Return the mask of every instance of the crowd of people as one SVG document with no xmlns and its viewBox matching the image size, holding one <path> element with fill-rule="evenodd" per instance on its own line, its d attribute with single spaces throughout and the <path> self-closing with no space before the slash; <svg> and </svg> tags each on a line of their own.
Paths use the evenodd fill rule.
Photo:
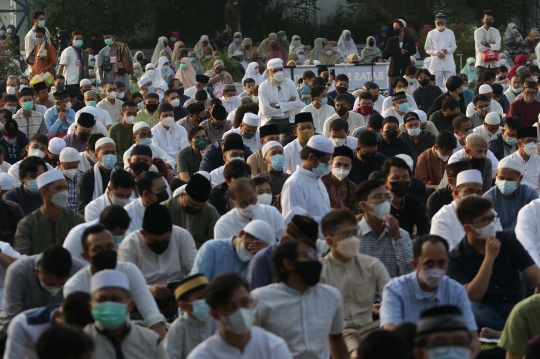
<svg viewBox="0 0 540 359">
<path fill-rule="evenodd" d="M 74 29 L 71 45 L 55 56 L 43 11 L 32 12 L 33 26 L 24 39 L 30 76 L 9 75 L 0 85 L 0 297 L 0 348 L 5 359 L 168 358 L 298 358 L 343 359 L 538 358 L 540 354 L 540 300 L 534 295 L 540 286 L 540 145 L 539 141 L 540 105 L 538 69 L 519 54 L 506 57 L 517 64 L 509 68 L 500 63 L 501 37 L 493 25 L 495 15 L 487 9 L 475 34 L 476 58 L 466 64 L 468 73 L 456 74 L 454 33 L 446 27 L 445 14 L 437 13 L 424 47 L 430 58 L 422 67 L 410 64 L 417 50 L 414 39 L 405 34 L 406 22 L 398 18 L 391 33 L 369 38 L 361 55 L 346 29 L 336 44 L 318 38 L 311 52 L 296 35 L 289 44 L 285 33 L 272 34 L 257 47 L 237 31 L 226 52 L 246 64 L 241 93 L 219 58 L 206 73 L 202 63 L 216 56 L 206 35 L 188 52 L 178 33 L 160 39 L 150 62 L 116 38 L 114 29 L 103 30 L 104 48 L 82 50 L 86 34 Z M 374 82 L 366 81 L 361 89 L 349 89 L 349 76 L 331 71 L 335 63 L 380 61 L 389 61 L 389 97 Z M 293 53 L 299 62 L 317 64 L 296 83 L 283 73 Z M 472 75 L 478 75 L 478 83 L 469 90 Z M 499 344 L 481 347 L 481 341 Z"/>
</svg>

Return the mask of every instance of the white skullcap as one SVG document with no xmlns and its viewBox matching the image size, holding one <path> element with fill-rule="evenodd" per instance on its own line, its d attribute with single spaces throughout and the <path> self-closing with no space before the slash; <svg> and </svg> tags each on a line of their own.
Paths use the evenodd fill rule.
<svg viewBox="0 0 540 359">
<path fill-rule="evenodd" d="M 0 190 L 5 191 L 7 191 L 13 189 L 14 185 L 13 177 L 7 173 L 3 172 L 1 173 L 0 174 Z"/>
<path fill-rule="evenodd" d="M 405 154 L 399 154 L 394 157 L 404 160 L 410 169 L 412 171 L 413 171 L 414 163 L 412 159 L 409 155 Z"/>
<path fill-rule="evenodd" d="M 280 68 L 283 67 L 283 61 L 279 58 L 275 58 L 270 60 L 269 60 L 267 64 L 267 68 L 270 69 Z"/>
<path fill-rule="evenodd" d="M 211 182 L 211 177 L 210 173 L 209 173 L 206 171 L 198 171 L 193 174 L 199 174 L 203 176 L 209 181 Z"/>
<path fill-rule="evenodd" d="M 493 91 L 490 85 L 484 84 L 479 87 L 479 94 L 488 94 L 493 92 Z"/>
<path fill-rule="evenodd" d="M 89 106 L 85 106 L 80 110 L 76 112 L 75 117 L 75 123 L 77 123 L 81 113 L 88 113 L 94 116 L 94 121 L 100 114 L 100 110 L 95 107 Z"/>
<path fill-rule="evenodd" d="M 139 87 L 141 87 L 147 84 L 147 83 L 151 82 L 151 80 L 147 75 L 143 75 L 139 80 L 137 84 L 138 84 Z"/>
<path fill-rule="evenodd" d="M 260 117 L 252 113 L 246 113 L 243 118 L 242 122 L 248 125 L 258 127 L 259 125 Z"/>
<path fill-rule="evenodd" d="M 400 21 L 402 23 L 403 27 L 406 27 L 406 23 L 405 20 L 401 19 L 398 19 L 398 21 Z"/>
<path fill-rule="evenodd" d="M 498 113 L 494 112 L 489 112 L 486 116 L 484 120 L 484 122 L 490 125 L 499 125 L 500 123 L 500 116 Z"/>
<path fill-rule="evenodd" d="M 482 175 L 481 172 L 475 169 L 470 169 L 472 170 L 466 170 L 459 173 L 457 177 L 456 183 L 456 187 L 466 183 L 478 183 L 483 185 Z"/>
<path fill-rule="evenodd" d="M 108 287 L 115 287 L 124 289 L 129 291 L 130 289 L 127 277 L 124 273 L 116 270 L 104 269 L 94 274 L 91 278 L 91 293 L 93 293 L 100 289 Z"/>
<path fill-rule="evenodd" d="M 266 154 L 271 148 L 275 147 L 278 147 L 283 148 L 283 147 L 279 142 L 275 141 L 268 141 L 262 148 L 262 154 L 264 158 Z"/>
<path fill-rule="evenodd" d="M 57 137 L 53 137 L 49 142 L 48 149 L 48 151 L 55 155 L 59 155 L 61 152 L 66 146 L 66 142 L 62 139 Z"/>
<path fill-rule="evenodd" d="M 63 174 L 60 170 L 54 169 L 43 173 L 36 178 L 38 189 L 40 189 L 46 185 L 59 180 L 65 180 L 65 178 Z"/>
<path fill-rule="evenodd" d="M 412 62 L 416 62 L 416 57 L 412 55 L 411 54 L 410 59 Z"/>
<path fill-rule="evenodd" d="M 114 140 L 108 137 L 103 137 L 99 139 L 98 139 L 95 144 L 95 148 L 96 150 L 101 146 L 105 144 L 111 143 L 112 144 L 116 145 Z"/>
<path fill-rule="evenodd" d="M 143 128 L 148 128 L 150 127 L 147 123 L 143 121 L 140 121 L 135 123 L 133 129 L 133 133 L 134 133 L 139 130 Z"/>
<path fill-rule="evenodd" d="M 87 85 L 91 85 L 91 81 L 88 79 L 83 79 L 80 81 L 80 85 L 81 87 Z"/>
<path fill-rule="evenodd" d="M 274 244 L 276 241 L 276 237 L 275 232 L 269 224 L 262 220 L 252 220 L 243 228 L 244 232 L 248 233 L 253 236 L 260 240 L 261 240 L 270 245 Z"/>
<path fill-rule="evenodd" d="M 66 147 L 60 152 L 60 156 L 59 158 L 60 162 L 71 162 L 80 161 L 80 159 L 79 154 L 77 150 L 71 147 Z"/>
<path fill-rule="evenodd" d="M 427 114 L 422 110 L 416 110 L 413 112 L 417 113 L 420 119 L 421 123 L 423 123 L 427 122 Z"/>
<path fill-rule="evenodd" d="M 329 153 L 333 154 L 334 150 L 334 146 L 331 140 L 326 137 L 322 135 L 313 135 L 309 140 L 307 144 L 307 146 L 311 148 L 325 153 Z"/>
<path fill-rule="evenodd" d="M 518 159 L 508 157 L 504 157 L 504 158 L 500 160 L 497 169 L 501 169 L 502 168 L 515 170 L 521 174 L 523 171 L 524 166 L 522 162 L 517 160 Z"/>
</svg>

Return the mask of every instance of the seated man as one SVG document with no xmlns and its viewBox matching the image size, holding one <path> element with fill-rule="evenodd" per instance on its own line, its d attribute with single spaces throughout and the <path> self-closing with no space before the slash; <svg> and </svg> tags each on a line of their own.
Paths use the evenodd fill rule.
<svg viewBox="0 0 540 359">
<path fill-rule="evenodd" d="M 437 136 L 435 144 L 432 148 L 426 150 L 419 155 L 414 176 L 428 185 L 438 185 L 444 176 L 445 168 L 448 164 L 448 160 L 455 150 L 457 145 L 457 141 L 455 137 L 451 132 L 443 131 Z"/>
<path fill-rule="evenodd" d="M 330 126 L 332 122 L 336 119 L 342 119 L 346 121 L 350 129 L 354 131 L 357 128 L 367 125 L 366 121 L 362 115 L 358 113 L 352 111 L 352 105 L 353 103 L 349 97 L 349 96 L 353 96 L 348 93 L 344 93 L 336 96 L 333 105 L 335 109 L 336 113 L 331 116 L 325 120 L 322 130 L 322 134 L 327 137 L 330 137 Z"/>
<path fill-rule="evenodd" d="M 228 188 L 231 183 L 240 178 L 251 178 L 251 168 L 247 163 L 237 160 L 228 163 L 224 168 L 223 175 L 225 179 L 225 182 L 219 185 L 212 187 L 210 194 L 210 204 L 215 207 L 219 214 L 223 215 L 230 211 L 233 207 L 229 199 Z"/>
<path fill-rule="evenodd" d="M 527 345 L 532 339 L 540 335 L 540 330 L 538 314 L 540 307 L 540 297 L 536 295 L 532 295 L 517 304 L 512 310 L 507 320 L 502 333 L 498 346 L 506 350 L 506 359 L 519 359 L 524 357 Z"/>
<path fill-rule="evenodd" d="M 433 147 L 436 140 L 436 136 L 432 133 L 428 131 L 424 131 L 421 127 L 421 123 L 419 115 L 415 112 L 408 112 L 403 115 L 403 124 L 406 131 L 401 133 L 398 138 L 402 138 L 406 142 L 410 144 L 418 156 L 427 149 Z"/>
<path fill-rule="evenodd" d="M 302 357 L 325 359 L 330 357 L 341 358 L 348 358 L 348 351 L 342 335 L 344 327 L 344 317 L 343 298 L 337 289 L 328 285 L 319 283 L 322 268 L 314 243 L 306 239 L 289 240 L 278 246 L 273 255 L 273 259 L 276 270 L 278 283 L 255 289 L 252 293 L 253 299 L 253 324 L 261 327 L 281 337 L 286 341 L 293 356 L 297 358 Z M 317 315 L 305 315 L 305 307 Z"/>
<path fill-rule="evenodd" d="M 181 180 L 185 182 L 188 182 L 193 174 L 199 171 L 200 165 L 202 161 L 202 157 L 208 144 L 208 140 L 206 132 L 201 126 L 196 126 L 189 131 L 188 136 L 189 146 L 185 147 L 176 154 L 177 171 Z"/>
<path fill-rule="evenodd" d="M 58 135 L 62 137 L 66 134 L 70 125 L 74 123 L 75 117 L 75 112 L 71 109 L 71 105 L 68 90 L 54 92 L 55 105 L 46 111 L 44 117 L 48 132 L 48 136 L 52 137 Z"/>
<path fill-rule="evenodd" d="M 195 127 L 199 127 L 202 121 L 204 121 L 206 117 L 206 109 L 204 103 L 193 103 L 186 107 L 189 112 L 189 115 L 184 117 L 176 122 L 185 128 L 188 133 Z"/>
<path fill-rule="evenodd" d="M 467 117 L 463 115 L 456 115 L 452 121 L 452 130 L 458 142 L 456 150 L 458 151 L 463 149 L 466 143 L 466 139 L 468 135 L 472 133 L 473 126 L 471 120 Z"/>
<path fill-rule="evenodd" d="M 448 184 L 441 188 L 437 188 L 428 198 L 426 207 L 428 215 L 431 219 L 444 205 L 450 204 L 454 200 L 453 195 L 456 185 L 456 179 L 458 174 L 462 171 L 472 169 L 468 161 L 464 160 L 445 165 L 445 170 L 448 180 Z"/>
<path fill-rule="evenodd" d="M 260 138 L 260 144 L 259 149 L 250 156 L 248 157 L 246 162 L 250 165 L 252 169 L 252 173 L 255 175 L 266 172 L 269 170 L 267 162 L 264 160 L 264 156 L 262 153 L 262 148 L 269 142 L 280 142 L 280 135 L 278 127 L 274 124 L 262 126 L 259 128 Z"/>
<path fill-rule="evenodd" d="M 265 178 L 270 184 L 272 195 L 271 203 L 274 203 L 277 197 L 281 193 L 284 183 L 291 176 L 283 171 L 285 161 L 284 150 L 282 145 L 278 142 L 274 141 L 269 141 L 261 148 L 262 159 L 267 171 L 258 174 L 253 178 Z M 275 125 L 267 125 L 262 128 L 268 126 L 277 126 Z M 252 155 L 250 159 L 254 156 Z"/>
<path fill-rule="evenodd" d="M 157 146 L 152 143 L 153 134 L 150 126 L 144 121 L 134 123 L 136 124 L 133 127 L 133 132 L 134 144 L 128 149 L 124 153 L 123 158 L 124 168 L 129 167 L 129 158 L 131 157 L 131 153 L 134 147 L 138 145 L 144 145 L 150 147 L 152 151 L 152 158 L 159 158 L 163 160 L 169 170 L 175 169 L 176 165 L 176 159 L 167 154 L 162 148 Z"/>
<path fill-rule="evenodd" d="M 487 338 L 499 338 L 506 321 L 513 307 L 524 298 L 519 273 L 522 272 L 526 279 L 535 287 L 540 287 L 540 269 L 512 233 L 504 232 L 497 232 L 497 218 L 492 208 L 492 201 L 476 196 L 469 196 L 461 201 L 457 209 L 457 215 L 467 235 L 456 248 L 450 254 L 451 259 L 448 268 L 448 276 L 463 284 L 472 303 L 472 308 L 478 327 L 482 329 L 479 336 Z"/>
<path fill-rule="evenodd" d="M 488 142 L 493 139 L 496 139 L 499 134 L 500 136 L 502 127 L 500 125 L 502 116 L 495 112 L 489 112 L 485 117 L 483 123 L 473 129 L 473 133 L 479 134 L 485 138 Z"/>
<path fill-rule="evenodd" d="M 232 122 L 227 120 L 227 112 L 224 106 L 217 104 L 213 108 L 210 112 L 211 117 L 201 122 L 200 126 L 202 126 L 206 130 L 209 139 L 209 143 L 213 144 L 218 143 L 222 140 L 224 133 L 232 129 Z"/>
<path fill-rule="evenodd" d="M 46 160 L 44 159 L 48 149 L 49 139 L 44 135 L 36 134 L 30 138 L 29 144 L 24 149 L 27 154 L 27 157 L 37 157 Z M 19 171 L 19 167 L 23 160 L 13 163 L 9 168 L 8 173 L 13 179 L 15 187 L 19 187 L 23 184 L 20 177 Z M 53 167 L 45 161 L 47 171 L 53 169 Z M 37 188 L 34 188 L 34 189 L 37 194 Z M 34 179 L 38 176 L 31 178 Z"/>
<path fill-rule="evenodd" d="M 18 314 L 26 310 L 63 302 L 62 287 L 70 277 L 84 266 L 84 262 L 72 258 L 67 250 L 57 245 L 51 245 L 40 254 L 19 259 L 8 267 L 3 290 L 3 307 L 0 317 L 0 331 L 5 334 L 11 321 Z"/>
<path fill-rule="evenodd" d="M 224 153 L 223 149 L 225 137 L 219 143 L 215 143 L 207 146 L 204 152 L 203 157 L 200 163 L 200 167 L 196 170 L 204 171 L 209 173 L 214 170 L 221 166 L 225 165 Z M 243 156 L 245 161 L 252 155 L 252 151 L 246 146 L 242 142 Z M 242 138 L 237 136 L 239 134 L 230 134 L 234 136 L 231 138 Z M 208 138 L 207 137 L 208 143 L 210 143 Z M 204 131 L 208 134 L 207 130 Z"/>
<path fill-rule="evenodd" d="M 18 176 L 20 176 L 20 181 L 23 185 L 15 187 L 4 194 L 3 199 L 16 203 L 20 206 L 25 216 L 28 215 L 42 206 L 43 200 L 39 193 L 39 189 L 37 185 L 36 178 L 47 171 L 47 166 L 43 159 L 36 156 L 29 156 L 18 163 Z"/>
<path fill-rule="evenodd" d="M 95 124 L 96 123 L 93 115 L 85 110 L 80 110 L 75 116 L 75 123 L 74 121 L 75 130 L 73 133 L 69 134 L 62 138 L 65 142 L 67 147 L 71 147 L 75 149 L 79 152 L 81 152 L 85 150 L 87 146 L 89 137 L 93 133 Z"/>
<path fill-rule="evenodd" d="M 453 119 L 457 116 L 463 115 L 459 110 L 459 104 L 457 100 L 453 97 L 449 97 L 442 100 L 442 108 L 432 113 L 430 117 L 429 116 L 429 121 L 433 123 L 436 127 L 439 132 L 446 130 L 452 132 L 453 130 Z"/>
<path fill-rule="evenodd" d="M 330 207 L 333 209 L 348 209 L 355 214 L 359 214 L 359 210 L 358 203 L 354 197 L 354 191 L 356 184 L 349 179 L 348 176 L 351 170 L 353 158 L 353 152 L 349 147 L 343 146 L 335 147 L 331 163 L 331 172 L 322 176 L 321 179 L 327 190 L 330 202 Z"/>
<path fill-rule="evenodd" d="M 523 164 L 515 158 L 505 157 L 499 162 L 497 174 L 495 182 L 496 185 L 486 192 L 483 197 L 490 199 L 493 203 L 493 208 L 498 215 L 502 228 L 503 232 L 515 232 L 519 212 L 527 205 L 538 198 L 537 192 L 531 187 L 521 183 L 523 176 Z"/>
<path fill-rule="evenodd" d="M 283 170 L 292 175 L 302 163 L 302 160 L 300 154 L 302 149 L 306 147 L 309 140 L 314 135 L 316 130 L 312 114 L 309 112 L 302 112 L 295 115 L 293 134 L 297 137 L 293 141 L 284 146 L 285 165 Z"/>
<path fill-rule="evenodd" d="M 183 118 L 189 115 L 188 110 L 183 106 L 183 102 L 189 98 L 183 95 L 181 97 L 179 92 L 173 88 L 168 89 L 170 90 L 165 91 L 164 96 L 165 102 L 171 104 L 173 108 L 174 122 L 178 121 Z"/>
<path fill-rule="evenodd" d="M 0 117 L 4 117 L 5 120 L 3 129 L 0 133 L 2 135 L 0 138 L 0 145 L 4 150 L 4 162 L 8 163 L 12 165 L 14 164 L 22 159 L 23 151 L 29 143 L 28 139 L 22 131 L 18 130 L 18 126 L 17 122 L 11 119 L 12 113 L 5 109 L 0 109 Z M 0 124 L 3 120 L 0 118 Z"/>
<path fill-rule="evenodd" d="M 201 247 L 203 243 L 215 237 L 213 233 L 214 228 L 219 218 L 219 214 L 213 206 L 208 203 L 211 187 L 210 181 L 201 174 L 195 173 L 191 178 L 187 184 L 184 191 L 178 196 L 170 198 L 162 203 L 168 210 L 172 219 L 173 224 L 189 231 L 193 237 L 197 248 Z"/>
<path fill-rule="evenodd" d="M 274 238 L 280 238 L 284 235 L 285 231 L 283 223 L 284 219 L 280 212 L 274 207 L 269 205 L 257 203 L 257 196 L 255 184 L 251 179 L 241 178 L 231 183 L 228 190 L 229 195 L 229 199 L 234 208 L 219 218 L 214 228 L 214 238 L 228 238 L 232 237 L 242 230 L 249 222 L 255 219 L 262 220 L 268 224 L 274 233 Z"/>
<path fill-rule="evenodd" d="M 151 143 L 155 146 L 164 150 L 167 155 L 174 159 L 175 159 L 178 152 L 183 148 L 189 146 L 188 135 L 185 128 L 175 123 L 173 109 L 172 105 L 168 104 L 162 104 L 158 109 L 158 113 L 159 123 L 152 127 L 151 131 L 152 135 L 151 139 Z"/>
<path fill-rule="evenodd" d="M 394 117 L 398 119 L 403 124 L 403 118 L 405 114 L 410 110 L 414 111 L 417 108 L 409 108 L 408 98 L 411 95 L 407 95 L 403 90 L 396 92 L 391 96 L 388 97 L 391 98 L 391 106 L 387 107 L 382 113 L 382 117 Z M 385 104 L 387 101 L 385 99 Z"/>
<path fill-rule="evenodd" d="M 128 149 L 134 144 L 133 133 L 134 124 L 137 111 L 137 106 L 135 102 L 127 101 L 122 104 L 122 110 L 120 122 L 111 127 L 109 131 L 109 137 L 114 140 L 117 146 L 117 163 L 123 163 L 123 155 L 127 149 Z"/>
<path fill-rule="evenodd" d="M 357 147 L 357 137 L 349 136 L 350 132 L 348 122 L 340 118 L 335 118 L 331 123 L 329 127 L 329 137 L 335 147 L 347 146 L 354 151 Z"/>
<path fill-rule="evenodd" d="M 399 120 L 393 116 L 388 116 L 382 122 L 382 136 L 378 140 L 378 151 L 388 157 L 392 157 L 398 154 L 408 154 L 415 162 L 418 155 L 409 143 L 398 137 L 399 135 Z"/>
<path fill-rule="evenodd" d="M 537 135 L 537 127 L 522 127 L 517 130 L 518 150 L 507 157 L 515 159 L 523 164 L 523 176 L 522 183 L 530 186 L 540 194 L 540 157 L 536 152 L 536 148 L 538 140 Z"/>
<path fill-rule="evenodd" d="M 388 272 L 380 260 L 374 257 L 359 253 L 360 242 L 356 218 L 352 213 L 346 210 L 335 210 L 326 215 L 321 222 L 321 228 L 327 244 L 330 248 L 330 253 L 322 259 L 323 265 L 321 276 L 321 283 L 331 285 L 340 291 L 344 300 L 344 318 L 346 326 L 342 333 L 346 343 L 349 354 L 354 357 L 360 341 L 360 329 L 373 321 L 372 311 L 376 293 L 382 293 L 384 287 L 390 280 Z"/>
<path fill-rule="evenodd" d="M 250 112 L 246 112 L 243 116 L 238 128 L 234 128 L 224 133 L 222 137 L 226 137 L 228 134 L 235 133 L 240 134 L 242 137 L 244 145 L 250 148 L 253 153 L 255 153 L 261 149 L 260 135 L 258 130 L 260 119 L 256 114 Z"/>
<path fill-rule="evenodd" d="M 64 176 L 68 186 L 68 195 L 67 208 L 74 212 L 78 212 L 78 181 L 83 172 L 79 170 L 80 158 L 79 153 L 74 148 L 66 147 L 60 151 L 58 165 L 57 168 L 61 170 Z M 63 140 L 59 139 L 57 140 L 61 141 Z"/>
<path fill-rule="evenodd" d="M 500 134 L 497 135 L 496 138 L 490 140 L 488 144 L 489 149 L 499 161 L 503 158 L 517 151 L 517 131 L 521 126 L 521 121 L 519 118 L 511 117 L 506 117 L 504 126 Z"/>
<path fill-rule="evenodd" d="M 245 278 L 247 274 L 249 262 L 257 252 L 267 247 L 276 243 L 275 233 L 269 225 L 262 220 L 251 220 L 236 236 L 220 239 L 215 239 L 205 242 L 201 247 L 197 253 L 191 274 L 201 273 L 206 277 L 211 279 L 222 273 L 233 272 L 238 274 Z"/>
<path fill-rule="evenodd" d="M 244 146 L 241 135 L 236 133 L 231 133 L 223 138 L 223 156 L 224 164 L 210 172 L 211 180 L 213 186 L 222 184 L 225 180 L 223 173 L 225 168 L 225 165 L 232 161 L 237 160 L 244 162 L 245 161 Z"/>
<path fill-rule="evenodd" d="M 465 288 L 457 282 L 445 275 L 449 264 L 448 246 L 445 240 L 438 236 L 426 235 L 421 237 L 414 242 L 414 259 L 412 263 L 415 269 L 412 273 L 391 280 L 384 288 L 383 297 L 380 313 L 380 324 L 383 329 L 392 329 L 397 325 L 404 322 L 418 323 L 421 314 L 425 309 L 435 306 L 453 305 L 460 309 L 467 324 L 467 329 L 471 334 L 475 351 L 479 350 L 480 344 L 478 340 L 477 326 Z"/>
<path fill-rule="evenodd" d="M 368 179 L 369 175 L 374 172 L 379 171 L 387 158 L 384 154 L 377 152 L 377 134 L 369 129 L 368 131 L 364 131 L 359 134 L 358 139 L 357 147 L 353 158 L 352 167 L 348 177 L 352 181 L 356 184 L 359 184 Z"/>
<path fill-rule="evenodd" d="M 111 179 L 104 194 L 92 201 L 86 206 L 84 215 L 86 222 L 97 220 L 104 209 L 111 205 L 119 205 L 123 207 L 127 206 L 131 201 L 132 194 L 135 189 L 135 181 L 132 175 L 123 170 L 117 170 L 111 175 Z"/>
</svg>

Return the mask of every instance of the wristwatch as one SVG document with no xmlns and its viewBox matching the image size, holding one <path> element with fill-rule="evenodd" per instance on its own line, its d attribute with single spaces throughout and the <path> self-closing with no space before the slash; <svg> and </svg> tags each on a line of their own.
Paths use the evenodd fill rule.
<svg viewBox="0 0 540 359">
<path fill-rule="evenodd" d="M 280 104 L 278 103 L 277 102 L 275 106 L 277 107 L 275 108 L 280 108 Z"/>
</svg>

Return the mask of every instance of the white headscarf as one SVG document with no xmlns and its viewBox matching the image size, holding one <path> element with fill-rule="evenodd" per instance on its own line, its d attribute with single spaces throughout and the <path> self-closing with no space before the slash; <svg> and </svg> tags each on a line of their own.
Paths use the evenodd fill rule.
<svg viewBox="0 0 540 359">
<path fill-rule="evenodd" d="M 357 48 L 352 37 L 347 42 L 346 37 L 346 35 L 351 35 L 350 31 L 348 30 L 344 30 L 338 41 L 338 50 L 341 57 L 346 61 L 349 55 L 352 54 L 359 56 Z"/>
<path fill-rule="evenodd" d="M 152 63 L 148 63 L 145 68 L 145 75 L 149 77 L 151 81 L 156 93 L 161 93 L 160 89 L 164 91 L 168 89 L 168 85 L 162 80 L 161 75 Z M 154 70 L 154 74 L 148 74 L 149 70 Z"/>
<path fill-rule="evenodd" d="M 161 78 L 164 82 L 168 83 L 168 77 L 171 75 L 175 76 L 174 75 L 174 71 L 170 68 L 170 62 L 168 58 L 164 56 L 161 56 L 158 60 L 158 65 L 156 69 L 156 76 L 161 76 Z M 163 65 L 167 62 L 169 65 L 165 72 L 163 72 Z M 168 84 L 166 89 L 163 90 L 168 90 Z M 166 77 L 164 79 L 163 75 L 164 76 Z"/>
<path fill-rule="evenodd" d="M 195 46 L 193 51 L 194 51 L 198 59 L 199 59 L 203 58 L 204 54 L 204 47 L 202 44 L 203 41 L 207 41 L 209 45 L 205 46 L 210 49 L 211 53 L 212 52 L 212 48 L 211 48 L 209 39 L 207 35 L 202 35 L 200 39 Z"/>
<path fill-rule="evenodd" d="M 260 75 L 259 70 L 259 66 L 257 62 L 252 62 L 248 64 L 244 77 L 242 79 L 242 83 L 245 79 L 250 78 L 252 78 L 255 82 L 256 85 L 258 85 L 264 81 L 263 77 Z"/>
<path fill-rule="evenodd" d="M 228 55 L 230 59 L 233 55 L 235 51 L 236 52 L 242 43 L 243 37 L 241 32 L 235 32 L 233 37 L 233 41 L 231 43 L 228 47 Z M 240 36 L 240 42 L 235 42 L 234 40 L 236 36 Z"/>
<path fill-rule="evenodd" d="M 136 64 L 134 63 L 139 63 L 139 61 L 137 59 L 138 54 L 141 54 L 143 59 L 145 59 L 145 56 L 143 52 L 141 51 L 137 51 L 134 56 L 133 59 L 133 63 Z"/>
<path fill-rule="evenodd" d="M 172 52 L 168 45 L 168 39 L 165 37 L 160 37 L 159 39 L 158 37 L 158 42 L 155 48 L 151 59 L 151 63 L 153 64 L 157 64 L 157 62 L 161 55 L 161 51 L 166 50 L 172 57 Z"/>
<path fill-rule="evenodd" d="M 289 54 L 291 54 L 296 53 L 296 49 L 298 48 L 302 48 L 303 50 L 304 46 L 301 43 L 297 45 L 295 43 L 296 40 L 301 40 L 301 39 L 298 35 L 294 35 L 291 40 L 291 42 L 289 46 Z"/>
</svg>

